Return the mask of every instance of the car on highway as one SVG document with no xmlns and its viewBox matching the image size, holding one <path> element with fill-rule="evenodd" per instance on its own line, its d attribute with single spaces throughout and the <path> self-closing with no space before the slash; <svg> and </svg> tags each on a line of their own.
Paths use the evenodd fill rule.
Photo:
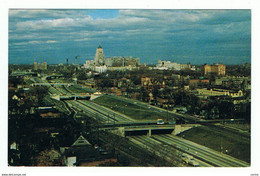
<svg viewBox="0 0 260 176">
<path fill-rule="evenodd" d="M 183 161 L 187 164 L 192 166 L 197 167 L 199 166 L 199 164 L 194 158 L 194 157 L 186 153 L 183 153 L 182 156 L 181 155 Z"/>
<path fill-rule="evenodd" d="M 190 159 L 194 157 L 186 153 L 182 153 L 182 157 L 183 159 L 186 158 Z"/>
<path fill-rule="evenodd" d="M 188 162 L 188 164 L 195 167 L 199 167 L 199 163 L 193 158 L 191 158 Z"/>
</svg>

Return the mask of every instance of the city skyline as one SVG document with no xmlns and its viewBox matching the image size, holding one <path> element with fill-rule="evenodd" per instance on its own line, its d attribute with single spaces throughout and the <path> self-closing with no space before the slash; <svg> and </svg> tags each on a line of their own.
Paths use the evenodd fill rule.
<svg viewBox="0 0 260 176">
<path fill-rule="evenodd" d="M 77 63 L 82 64 L 87 60 L 93 60 L 95 56 L 95 51 L 100 43 L 104 51 L 105 58 L 115 56 L 131 56 L 140 58 L 140 63 L 156 64 L 158 60 L 168 60 L 173 62 L 184 63 L 190 62 L 194 64 L 214 63 L 235 64 L 251 63 L 251 10 L 19 10 L 11 9 L 9 12 L 9 64 L 31 64 L 38 59 L 46 61 L 51 64 L 65 63 L 68 57 L 71 64 L 74 60 L 75 56 L 80 56 Z"/>
</svg>

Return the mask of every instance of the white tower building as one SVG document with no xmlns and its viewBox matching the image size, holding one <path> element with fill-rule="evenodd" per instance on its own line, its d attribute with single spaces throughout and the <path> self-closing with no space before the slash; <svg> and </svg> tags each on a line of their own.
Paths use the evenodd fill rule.
<svg viewBox="0 0 260 176">
<path fill-rule="evenodd" d="M 96 51 L 95 58 L 95 66 L 101 66 L 105 65 L 105 59 L 103 50 L 101 46 L 100 44 Z"/>
</svg>

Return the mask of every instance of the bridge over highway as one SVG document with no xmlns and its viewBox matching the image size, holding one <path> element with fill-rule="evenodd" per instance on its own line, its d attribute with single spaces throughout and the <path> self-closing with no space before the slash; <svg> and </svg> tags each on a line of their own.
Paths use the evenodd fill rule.
<svg viewBox="0 0 260 176">
<path fill-rule="evenodd" d="M 56 86 L 71 86 L 75 84 L 73 83 L 32 83 L 31 86 L 51 86 L 49 85 Z"/>
<path fill-rule="evenodd" d="M 136 135 L 136 134 L 145 133 L 149 136 L 153 136 L 151 135 L 155 133 L 157 134 L 168 133 L 172 133 L 174 129 L 174 125 L 148 125 L 150 126 L 146 126 L 124 127 L 119 128 L 119 131 L 123 131 L 122 136 Z"/>
<path fill-rule="evenodd" d="M 128 124 L 123 124 L 125 125 L 124 127 L 122 123 L 121 126 L 118 126 L 119 124 L 115 124 L 110 126 L 104 126 L 99 129 L 107 130 L 111 130 L 116 134 L 124 137 L 128 136 L 143 135 L 151 136 L 155 134 L 171 134 L 175 135 L 192 128 L 198 126 L 197 124 L 189 124 L 169 125 L 164 125 L 150 124 L 145 125 L 141 124 L 132 124 L 130 127 L 130 123 Z"/>
<path fill-rule="evenodd" d="M 43 79 L 48 80 L 57 78 L 61 78 L 65 76 L 62 75 L 51 75 L 43 77 Z"/>
<path fill-rule="evenodd" d="M 10 76 L 18 77 L 17 76 L 19 77 L 24 76 L 30 76 L 28 75 L 33 76 L 37 76 L 37 73 L 33 72 L 13 72 L 13 74 L 12 72 Z"/>
<path fill-rule="evenodd" d="M 82 99 L 89 100 L 91 99 L 91 95 L 89 94 L 67 94 L 65 95 L 53 95 L 52 98 L 60 101 L 61 100 L 77 100 Z"/>
</svg>

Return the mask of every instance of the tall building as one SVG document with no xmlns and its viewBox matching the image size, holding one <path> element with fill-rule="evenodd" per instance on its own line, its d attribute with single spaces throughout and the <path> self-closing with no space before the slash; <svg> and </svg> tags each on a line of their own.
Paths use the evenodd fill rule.
<svg viewBox="0 0 260 176">
<path fill-rule="evenodd" d="M 205 64 L 204 67 L 203 72 L 204 70 L 204 75 L 213 74 L 221 75 L 223 76 L 225 75 L 226 67 L 225 65 L 221 64 L 217 64 L 209 65 Z"/>
<path fill-rule="evenodd" d="M 47 62 L 44 62 L 43 65 L 42 69 L 43 68 L 45 71 L 47 68 Z"/>
<path fill-rule="evenodd" d="M 100 44 L 99 46 L 96 50 L 95 59 L 95 66 L 101 66 L 105 65 L 105 59 L 103 49 Z"/>
<path fill-rule="evenodd" d="M 33 69 L 35 70 L 39 70 L 37 69 L 42 70 L 47 70 L 47 62 L 40 63 L 34 62 L 33 65 Z"/>
<path fill-rule="evenodd" d="M 34 70 L 37 70 L 38 68 L 37 62 L 34 62 L 33 67 Z"/>
</svg>

